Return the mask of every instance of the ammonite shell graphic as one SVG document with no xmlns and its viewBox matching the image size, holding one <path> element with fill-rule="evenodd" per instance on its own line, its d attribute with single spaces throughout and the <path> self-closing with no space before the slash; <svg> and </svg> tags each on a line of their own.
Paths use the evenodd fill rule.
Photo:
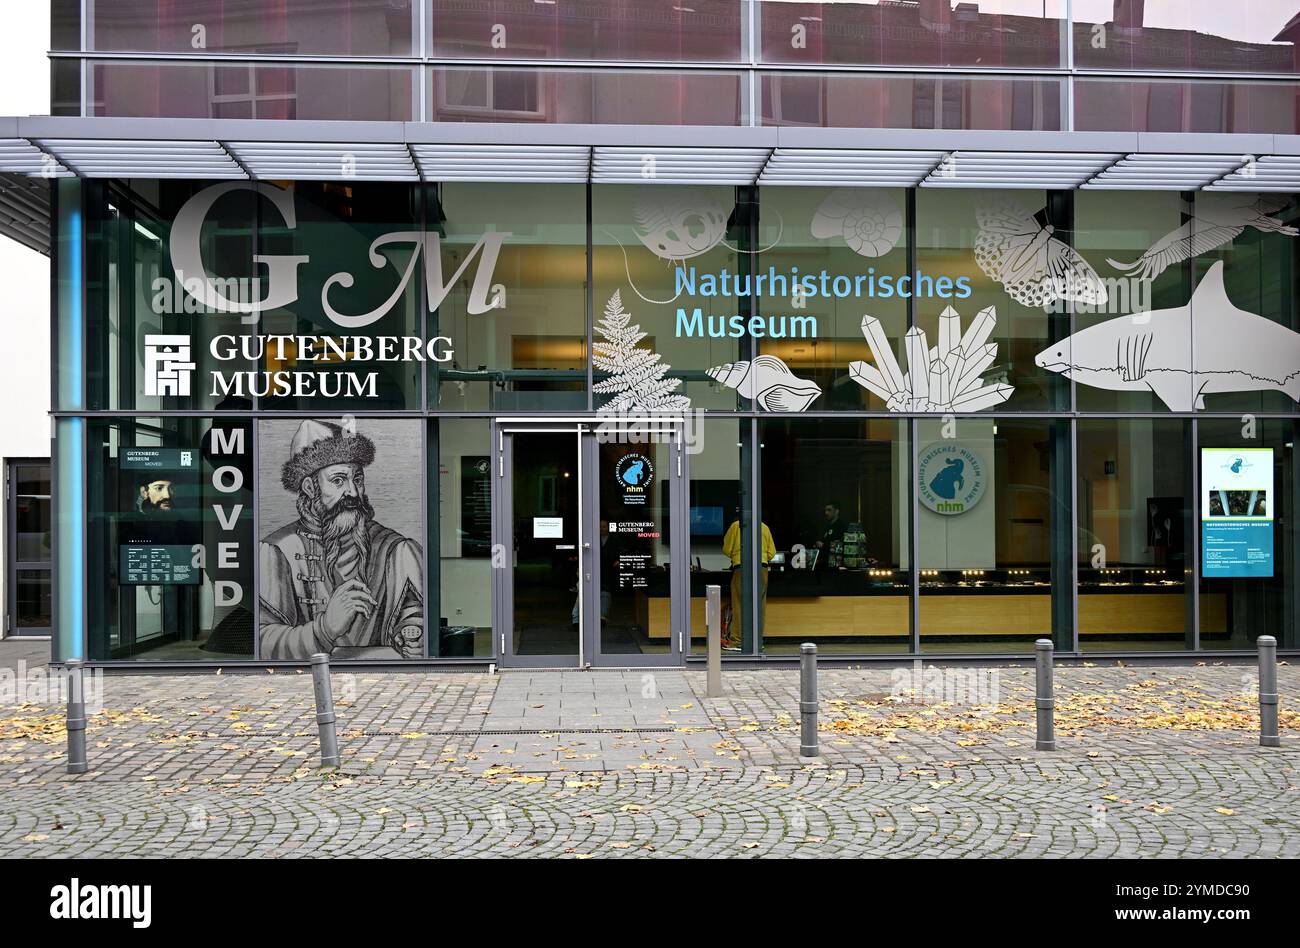
<svg viewBox="0 0 1300 948">
<path fill-rule="evenodd" d="M 904 224 L 903 213 L 896 200 L 886 190 L 840 188 L 831 192 L 821 204 L 813 216 L 810 233 L 818 239 L 841 237 L 852 250 L 864 257 L 878 257 L 887 253 L 897 245 L 902 235 Z"/>
</svg>

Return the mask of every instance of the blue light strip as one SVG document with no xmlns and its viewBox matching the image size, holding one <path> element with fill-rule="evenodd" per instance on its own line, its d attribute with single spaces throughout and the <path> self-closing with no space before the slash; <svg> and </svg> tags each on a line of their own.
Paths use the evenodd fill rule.
<svg viewBox="0 0 1300 948">
<path fill-rule="evenodd" d="M 58 627 L 55 631 L 55 659 L 61 661 L 85 657 L 85 596 L 86 562 L 85 533 L 87 525 L 85 505 L 85 461 L 84 440 L 85 418 L 62 418 L 57 421 L 55 445 L 56 457 L 58 520 Z"/>
</svg>

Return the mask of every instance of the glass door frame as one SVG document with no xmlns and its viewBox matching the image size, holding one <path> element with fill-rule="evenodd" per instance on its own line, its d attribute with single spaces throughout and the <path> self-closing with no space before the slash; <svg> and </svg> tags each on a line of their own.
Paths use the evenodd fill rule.
<svg viewBox="0 0 1300 948">
<path fill-rule="evenodd" d="M 683 422 L 676 419 L 626 420 L 560 418 L 554 419 L 501 418 L 493 420 L 492 535 L 495 562 L 504 561 L 504 568 L 494 569 L 492 588 L 493 645 L 495 657 L 503 668 L 680 667 L 684 660 L 684 644 L 689 632 L 689 556 L 669 556 L 670 623 L 669 650 L 661 654 L 604 654 L 601 648 L 599 555 L 600 487 L 596 482 L 600 442 L 601 425 L 636 424 L 635 432 L 669 437 L 669 533 L 685 540 L 689 551 L 688 475 Z M 573 434 L 578 465 L 579 531 L 577 542 L 580 566 L 578 578 L 579 622 L 577 655 L 518 655 L 514 654 L 513 437 L 515 433 Z"/>
<path fill-rule="evenodd" d="M 52 627 L 31 627 L 24 629 L 18 625 L 18 572 L 43 571 L 49 575 L 53 596 L 53 556 L 43 562 L 18 560 L 17 519 L 18 489 L 15 475 L 20 467 L 45 467 L 47 480 L 51 477 L 51 463 L 49 458 L 34 458 L 14 457 L 4 459 L 5 504 L 4 517 L 3 561 L 5 566 L 4 581 L 4 637 L 41 639 L 51 637 Z"/>
</svg>

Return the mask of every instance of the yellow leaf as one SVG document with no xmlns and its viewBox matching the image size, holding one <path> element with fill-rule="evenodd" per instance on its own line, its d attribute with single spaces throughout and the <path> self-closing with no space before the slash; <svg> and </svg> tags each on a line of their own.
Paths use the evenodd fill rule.
<svg viewBox="0 0 1300 948">
<path fill-rule="evenodd" d="M 1215 812 L 1223 815 L 1230 816 L 1235 815 L 1235 810 L 1230 808 L 1222 807 L 1216 807 Z"/>
</svg>

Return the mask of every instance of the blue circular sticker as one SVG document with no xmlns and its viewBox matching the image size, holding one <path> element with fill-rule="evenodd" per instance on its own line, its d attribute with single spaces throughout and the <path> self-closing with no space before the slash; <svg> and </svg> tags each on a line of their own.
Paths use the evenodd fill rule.
<svg viewBox="0 0 1300 948">
<path fill-rule="evenodd" d="M 923 449 L 918 458 L 918 488 L 920 499 L 924 506 L 941 515 L 959 515 L 971 509 L 984 494 L 987 482 L 985 464 L 980 455 L 970 448 L 958 442 L 947 441 L 933 444 Z"/>
</svg>

